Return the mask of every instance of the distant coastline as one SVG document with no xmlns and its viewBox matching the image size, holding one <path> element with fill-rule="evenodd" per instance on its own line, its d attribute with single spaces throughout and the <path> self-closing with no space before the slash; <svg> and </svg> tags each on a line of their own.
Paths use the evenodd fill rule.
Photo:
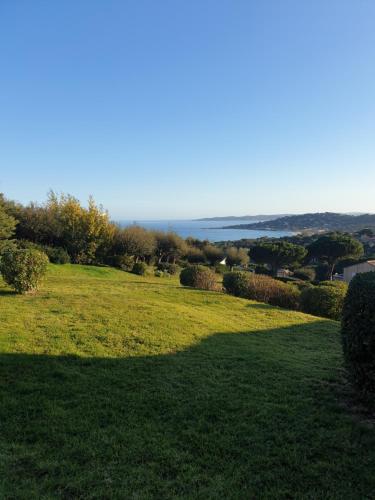
<svg viewBox="0 0 375 500">
<path fill-rule="evenodd" d="M 201 222 L 208 221 L 241 221 L 241 220 L 261 222 L 275 220 L 279 218 L 287 216 L 289 214 L 271 214 L 265 215 L 259 214 L 261 215 L 255 215 L 233 216 L 225 216 L 209 217 L 194 219 L 192 220 Z"/>
</svg>

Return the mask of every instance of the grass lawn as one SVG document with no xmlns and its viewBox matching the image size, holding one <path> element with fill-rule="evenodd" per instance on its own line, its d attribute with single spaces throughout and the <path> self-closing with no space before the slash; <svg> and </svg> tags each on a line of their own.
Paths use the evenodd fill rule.
<svg viewBox="0 0 375 500">
<path fill-rule="evenodd" d="M 339 328 L 337 323 L 215 293 L 181 288 L 176 279 L 141 277 L 106 268 L 65 265 L 50 266 L 48 276 L 39 294 L 35 296 L 17 296 L 0 283 L 0 498 L 83 498 L 114 499 L 223 498 L 373 499 L 375 495 L 375 431 L 348 412 L 340 400 L 342 380 Z"/>
</svg>

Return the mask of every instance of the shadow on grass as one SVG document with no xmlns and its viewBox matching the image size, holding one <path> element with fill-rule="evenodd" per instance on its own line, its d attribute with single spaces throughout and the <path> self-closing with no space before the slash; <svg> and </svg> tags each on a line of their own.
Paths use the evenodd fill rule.
<svg viewBox="0 0 375 500">
<path fill-rule="evenodd" d="M 11 289 L 0 289 L 0 296 L 19 295 L 13 290 Z"/>
<path fill-rule="evenodd" d="M 0 357 L 0 399 L 2 497 L 7 498 L 257 498 L 351 498 L 360 492 L 361 497 L 370 497 L 375 487 L 375 477 L 370 467 L 375 464 L 374 435 L 355 445 L 353 425 L 338 408 L 327 381 L 335 379 L 340 360 L 336 343 L 337 334 L 330 321 L 318 321 L 293 327 L 234 334 L 218 333 L 183 351 L 166 355 L 120 358 L 84 358 L 68 356 L 5 354 Z"/>
</svg>

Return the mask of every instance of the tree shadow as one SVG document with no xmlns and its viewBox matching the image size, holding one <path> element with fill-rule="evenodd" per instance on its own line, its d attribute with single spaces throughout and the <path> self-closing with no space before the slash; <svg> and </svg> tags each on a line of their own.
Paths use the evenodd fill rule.
<svg viewBox="0 0 375 500">
<path fill-rule="evenodd" d="M 4 498 L 263 498 L 346 498 L 360 492 L 370 497 L 375 487 L 369 464 L 374 464 L 374 434 L 364 436 L 338 407 L 329 382 L 336 379 L 339 356 L 337 348 L 326 348 L 338 339 L 331 322 L 322 320 L 292 327 L 229 334 L 217 333 L 182 351 L 163 355 L 114 358 L 13 354 L 0 355 L 0 378 L 1 466 Z M 327 335 L 328 344 L 322 341 L 322 334 Z M 362 440 L 352 443 L 358 433 Z"/>
<path fill-rule="evenodd" d="M 14 290 L 10 289 L 0 288 L 0 296 L 19 295 Z"/>
</svg>

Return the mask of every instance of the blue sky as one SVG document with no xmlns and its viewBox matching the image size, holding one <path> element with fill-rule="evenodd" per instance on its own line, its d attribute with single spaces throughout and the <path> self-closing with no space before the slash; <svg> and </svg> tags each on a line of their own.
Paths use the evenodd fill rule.
<svg viewBox="0 0 375 500">
<path fill-rule="evenodd" d="M 0 1 L 0 191 L 22 202 L 43 201 L 49 188 L 77 195 L 83 202 L 91 194 L 117 218 L 179 218 L 216 215 L 319 211 L 375 211 L 375 2 L 371 0 L 243 0 L 133 0 L 66 0 L 62 2 L 6 0 Z"/>
</svg>

